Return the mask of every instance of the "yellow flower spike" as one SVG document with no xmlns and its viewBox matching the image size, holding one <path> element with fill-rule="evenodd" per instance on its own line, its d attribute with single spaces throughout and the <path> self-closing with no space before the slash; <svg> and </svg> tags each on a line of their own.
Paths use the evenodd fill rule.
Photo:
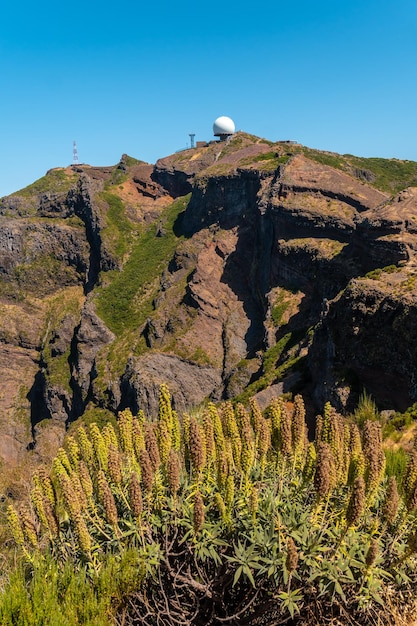
<svg viewBox="0 0 417 626">
<path fill-rule="evenodd" d="M 91 440 L 93 447 L 95 458 L 99 467 L 107 471 L 108 463 L 108 452 L 106 444 L 103 436 L 97 424 L 95 423 L 90 423 L 89 429 Z"/>
<path fill-rule="evenodd" d="M 50 502 L 53 507 L 56 503 L 55 491 L 54 490 L 53 484 L 49 475 L 45 468 L 46 467 L 40 467 L 38 472 L 41 490 Z"/>
<path fill-rule="evenodd" d="M 190 456 L 192 465 L 194 470 L 198 473 L 202 470 L 205 465 L 205 451 L 199 425 L 194 417 L 191 417 L 190 422 Z"/>
<path fill-rule="evenodd" d="M 242 444 L 234 410 L 232 405 L 230 402 L 226 402 L 222 407 L 222 419 L 225 436 L 230 440 L 234 464 L 237 469 L 241 470 L 241 458 Z"/>
<path fill-rule="evenodd" d="M 137 462 L 140 458 L 140 451 L 145 448 L 145 442 L 143 426 L 143 421 L 138 419 L 137 417 L 134 417 L 132 421 L 132 426 L 133 446 Z"/>
<path fill-rule="evenodd" d="M 83 460 L 87 465 L 90 469 L 95 463 L 95 457 L 93 445 L 85 429 L 82 426 L 77 429 L 76 434 L 81 456 Z"/>
<path fill-rule="evenodd" d="M 36 514 L 40 522 L 45 529 L 48 529 L 48 521 L 47 517 L 45 513 L 44 502 L 44 495 L 39 487 L 35 486 L 32 490 L 30 495 L 33 506 Z"/>
<path fill-rule="evenodd" d="M 16 511 L 12 505 L 8 505 L 7 510 L 7 517 L 8 521 L 12 534 L 13 538 L 17 545 L 23 546 L 25 541 L 20 519 Z"/>
<path fill-rule="evenodd" d="M 76 467 L 78 463 L 80 456 L 80 451 L 78 443 L 73 435 L 68 435 L 66 439 L 66 444 L 67 452 L 72 468 Z"/>
<path fill-rule="evenodd" d="M 35 527 L 35 524 L 29 511 L 26 506 L 22 506 L 19 512 L 19 516 L 21 521 L 21 525 L 26 541 L 34 548 L 38 548 L 38 539 Z"/>
<path fill-rule="evenodd" d="M 133 415 L 129 409 L 126 409 L 118 414 L 118 424 L 120 440 L 121 450 L 126 453 L 128 457 L 132 459 L 134 454 L 133 441 Z"/>
<path fill-rule="evenodd" d="M 119 449 L 119 443 L 117 435 L 115 429 L 111 423 L 107 423 L 102 430 L 102 434 L 106 444 L 107 448 L 113 447 L 116 451 Z"/>
</svg>

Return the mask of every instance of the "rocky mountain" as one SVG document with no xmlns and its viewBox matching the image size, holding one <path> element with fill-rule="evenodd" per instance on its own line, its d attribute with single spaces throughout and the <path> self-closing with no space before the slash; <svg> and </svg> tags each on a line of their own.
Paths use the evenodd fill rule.
<svg viewBox="0 0 417 626">
<path fill-rule="evenodd" d="M 312 413 L 328 399 L 341 411 L 350 411 L 365 388 L 382 408 L 403 410 L 417 400 L 417 162 L 361 158 L 313 150 L 287 141 L 275 143 L 239 132 L 229 140 L 179 152 L 150 165 L 124 155 L 115 167 L 74 166 L 52 170 L 31 186 L 0 200 L 0 458 L 3 474 L 53 454 L 72 421 L 88 420 L 93 407 L 105 418 L 126 407 L 155 412 L 160 383 L 168 382 L 175 407 L 182 410 L 210 398 L 218 400 L 256 393 L 262 406 L 276 392 L 301 391 Z"/>
</svg>

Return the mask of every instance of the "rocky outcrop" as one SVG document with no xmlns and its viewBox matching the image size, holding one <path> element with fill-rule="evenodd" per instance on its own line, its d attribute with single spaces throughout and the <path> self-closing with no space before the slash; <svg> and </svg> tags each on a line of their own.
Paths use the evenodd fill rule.
<svg viewBox="0 0 417 626">
<path fill-rule="evenodd" d="M 119 266 L 118 262 L 104 244 L 101 232 L 105 223 L 105 213 L 106 209 L 104 201 L 98 201 L 94 198 L 103 188 L 103 181 L 91 179 L 88 175 L 83 173 L 79 179 L 77 187 L 71 190 L 68 195 L 66 203 L 70 207 L 70 211 L 81 219 L 85 225 L 85 231 L 90 250 L 88 278 L 87 277 L 86 287 L 89 292 L 92 289 L 98 280 L 99 271 L 107 271 L 111 269 L 115 269 Z"/>
<path fill-rule="evenodd" d="M 75 330 L 74 338 L 72 344 L 71 367 L 71 386 L 73 390 L 73 397 L 71 409 L 71 419 L 75 419 L 82 415 L 88 402 L 93 396 L 93 381 L 97 377 L 96 364 L 96 356 L 101 349 L 112 342 L 116 336 L 108 329 L 104 323 L 97 315 L 95 311 L 94 305 L 87 300 L 81 313 L 81 321 L 79 325 Z"/>
<path fill-rule="evenodd" d="M 382 408 L 393 408 L 403 411 L 417 400 L 417 299 L 414 294 L 406 293 L 407 284 L 410 284 L 410 275 L 405 268 L 390 272 L 383 272 L 373 278 L 352 280 L 345 289 L 328 305 L 328 310 L 322 319 L 315 335 L 310 354 L 310 366 L 313 376 L 314 393 L 317 403 L 330 399 L 340 410 L 352 409 L 356 405 L 359 391 L 365 386 Z M 411 276 L 411 283 L 415 280 L 414 270 Z"/>
<path fill-rule="evenodd" d="M 173 355 L 152 353 L 142 358 L 130 358 L 125 374 L 123 375 L 121 388 L 122 394 L 121 408 L 129 407 L 135 412 L 142 409 L 155 416 L 158 410 L 158 401 L 160 384 L 164 383 L 168 385 L 172 398 L 173 407 L 178 411 L 183 411 L 209 397 L 215 400 L 220 399 L 219 392 L 221 388 L 221 374 L 217 369 L 209 366 L 202 366 Z"/>
</svg>

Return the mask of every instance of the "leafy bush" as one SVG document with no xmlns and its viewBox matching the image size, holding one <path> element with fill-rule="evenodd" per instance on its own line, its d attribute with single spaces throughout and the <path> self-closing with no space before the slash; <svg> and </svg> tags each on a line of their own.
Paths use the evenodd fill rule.
<svg viewBox="0 0 417 626">
<path fill-rule="evenodd" d="M 386 478 L 380 422 L 365 420 L 363 428 L 342 418 L 328 403 L 317 420 L 316 440 L 308 443 L 303 401 L 299 395 L 291 402 L 276 398 L 263 414 L 252 398 L 247 409 L 241 404 L 209 405 L 196 416 L 183 415 L 181 420 L 172 408 L 168 388 L 161 386 L 158 421 L 148 421 L 141 411 L 134 417 L 128 409 L 119 414 L 117 429 L 109 423 L 101 429 L 93 422 L 67 437 L 66 448 L 59 450 L 50 474 L 42 469 L 34 478 L 31 496 L 32 508 L 8 509 L 14 539 L 34 571 L 51 557 L 80 573 L 81 584 L 89 578 L 94 589 L 108 576 L 110 564 L 134 559 L 123 588 L 124 565 L 116 570 L 113 588 L 108 581 L 104 593 L 114 598 L 110 604 L 118 622 L 128 625 L 221 624 L 318 624 L 326 614 L 326 623 L 395 624 L 400 613 L 406 620 L 414 608 L 417 540 L 417 449 L 410 454 L 400 496 L 395 477 Z M 24 624 L 25 593 L 14 594 L 16 604 L 11 612 L 13 580 L 0 601 L 0 616 L 5 624 Z M 64 574 L 42 577 L 46 596 L 50 585 L 61 585 Z M 28 590 L 31 607 L 40 602 L 35 588 L 36 574 Z M 80 595 L 73 597 L 81 615 L 84 608 Z M 62 594 L 56 605 L 65 606 Z"/>
</svg>

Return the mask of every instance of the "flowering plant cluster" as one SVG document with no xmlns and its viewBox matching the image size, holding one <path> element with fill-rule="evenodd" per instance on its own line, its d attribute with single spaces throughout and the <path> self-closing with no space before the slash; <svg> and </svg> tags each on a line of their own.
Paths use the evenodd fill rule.
<svg viewBox="0 0 417 626">
<path fill-rule="evenodd" d="M 402 483 L 386 475 L 380 423 L 368 420 L 361 427 L 338 414 L 328 403 L 317 419 L 315 441 L 308 440 L 304 404 L 300 395 L 289 401 L 278 397 L 262 412 L 253 398 L 247 407 L 229 402 L 216 406 L 212 402 L 195 414 L 178 416 L 172 407 L 168 387 L 161 386 L 158 419 L 149 421 L 142 412 L 135 416 L 127 409 L 119 414 L 116 427 L 81 426 L 69 436 L 55 458 L 51 473 L 42 468 L 34 477 L 30 505 L 7 509 L 13 537 L 30 564 L 49 554 L 60 562 L 72 563 L 75 570 L 97 577 L 109 556 L 122 562 L 127 553 L 134 558 L 136 585 L 114 603 L 115 622 L 131 625 L 218 624 L 322 624 L 327 623 L 398 624 L 415 610 L 413 592 L 417 576 L 417 448 L 412 451 Z"/>
</svg>

